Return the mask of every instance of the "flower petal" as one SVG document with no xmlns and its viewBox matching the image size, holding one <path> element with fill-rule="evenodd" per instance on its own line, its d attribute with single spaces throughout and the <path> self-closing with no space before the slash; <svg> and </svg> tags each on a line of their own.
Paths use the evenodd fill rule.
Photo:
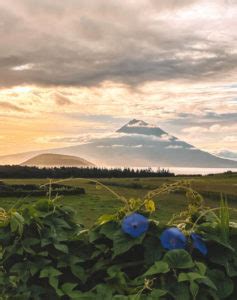
<svg viewBox="0 0 237 300">
<path fill-rule="evenodd" d="M 122 231 L 128 234 L 132 237 L 135 238 L 140 236 L 148 230 L 149 224 L 148 219 L 142 215 L 137 213 L 133 213 L 130 215 L 125 217 L 122 222 Z"/>
<path fill-rule="evenodd" d="M 182 232 L 178 228 L 174 227 L 164 230 L 160 237 L 161 243 L 164 248 L 169 250 L 176 249 L 184 249 L 186 246 L 186 238 Z"/>
<path fill-rule="evenodd" d="M 191 237 L 193 241 L 193 247 L 198 250 L 199 250 L 199 252 L 205 256 L 206 254 L 207 256 L 208 251 L 207 247 L 203 240 L 201 236 L 195 233 L 193 233 L 192 232 Z"/>
</svg>

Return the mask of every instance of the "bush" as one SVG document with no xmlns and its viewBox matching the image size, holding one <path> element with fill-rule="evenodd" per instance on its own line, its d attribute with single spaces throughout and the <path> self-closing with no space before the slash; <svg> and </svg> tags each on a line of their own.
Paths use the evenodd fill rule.
<svg viewBox="0 0 237 300">
<path fill-rule="evenodd" d="M 45 196 L 45 195 L 49 190 L 48 186 L 43 185 L 43 186 L 31 184 L 18 184 L 14 185 L 6 184 L 0 182 L 0 197 L 24 197 L 33 196 Z M 50 189 L 50 192 L 52 196 L 56 196 L 57 194 L 64 195 L 76 195 L 85 194 L 85 189 L 83 188 L 65 185 L 56 184 L 52 184 Z"/>
<path fill-rule="evenodd" d="M 119 299 L 123 300 L 152 299 L 237 299 L 237 224 L 229 222 L 227 203 L 223 200 L 219 209 L 211 209 L 203 207 L 201 196 L 192 190 L 187 183 L 183 182 L 162 187 L 147 194 L 144 199 L 126 199 L 116 194 L 118 198 L 124 202 L 124 206 L 116 214 L 102 216 L 91 229 L 86 229 L 76 223 L 74 217 L 75 213 L 69 208 L 57 204 L 54 199 L 42 200 L 19 211 L 0 211 L 1 226 L 0 231 L 1 259 L 0 264 L 0 299 L 52 299 Z M 155 211 L 155 204 L 152 198 L 178 189 L 185 190 L 189 201 L 188 209 L 180 215 L 174 216 L 168 225 L 162 225 L 151 219 L 152 215 Z"/>
</svg>

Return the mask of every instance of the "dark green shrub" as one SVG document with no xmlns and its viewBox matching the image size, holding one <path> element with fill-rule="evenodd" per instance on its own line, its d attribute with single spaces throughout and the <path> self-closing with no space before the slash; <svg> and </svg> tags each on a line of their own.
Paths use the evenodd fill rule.
<svg viewBox="0 0 237 300">
<path fill-rule="evenodd" d="M 25 197 L 32 196 L 30 197 L 39 196 L 45 196 L 45 195 L 48 191 L 48 186 L 43 186 L 31 184 L 21 184 L 15 185 L 5 184 L 0 182 L 0 197 Z M 83 188 L 73 186 L 57 184 L 52 184 L 51 187 L 51 196 L 56 196 L 57 194 L 64 195 L 76 195 L 85 194 L 85 189 Z"/>
<path fill-rule="evenodd" d="M 187 183 L 182 182 L 159 188 L 149 193 L 145 199 L 126 199 L 117 195 L 124 203 L 124 207 L 115 214 L 102 216 L 91 229 L 85 229 L 74 221 L 74 212 L 69 208 L 60 206 L 53 200 L 42 200 L 19 211 L 0 211 L 1 226 L 0 231 L 1 258 L 0 263 L 0 299 L 53 299 L 96 299 L 100 300 L 119 299 L 123 300 L 152 299 L 178 299 L 182 300 L 195 299 L 237 299 L 237 227 L 235 223 L 229 223 L 228 208 L 223 200 L 219 209 L 210 209 L 203 207 L 200 195 L 190 189 Z M 162 193 L 174 191 L 181 188 L 186 191 L 189 202 L 188 209 L 178 216 L 174 216 L 169 225 L 165 226 L 151 219 L 151 215 L 155 210 L 155 204 L 151 198 Z M 184 249 L 179 249 L 170 241 L 173 250 L 163 249 L 161 235 L 169 226 L 177 226 L 186 237 Z M 139 216 L 149 217 L 149 227 L 141 225 L 142 230 L 136 238 L 131 236 L 140 224 L 134 225 L 124 216 L 133 215 L 134 211 Z M 203 238 L 202 242 L 208 250 L 207 255 L 203 255 L 195 245 L 190 236 L 194 232 L 199 234 Z M 128 233 L 124 233 L 124 223 L 126 227 Z"/>
</svg>

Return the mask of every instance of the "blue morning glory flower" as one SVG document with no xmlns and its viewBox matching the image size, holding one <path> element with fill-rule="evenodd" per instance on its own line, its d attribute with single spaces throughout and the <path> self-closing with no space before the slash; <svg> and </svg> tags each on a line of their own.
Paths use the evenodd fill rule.
<svg viewBox="0 0 237 300">
<path fill-rule="evenodd" d="M 164 248 L 169 250 L 176 249 L 184 249 L 186 245 L 186 238 L 184 234 L 178 228 L 174 227 L 164 230 L 160 237 L 161 243 Z"/>
<path fill-rule="evenodd" d="M 197 234 L 193 233 L 192 232 L 191 237 L 193 241 L 193 247 L 198 250 L 201 251 L 199 252 L 205 256 L 207 253 L 208 252 L 207 247 L 204 242 L 201 236 Z"/>
<path fill-rule="evenodd" d="M 148 219 L 142 215 L 137 213 L 133 213 L 123 218 L 122 227 L 123 232 L 124 232 L 130 235 L 131 237 L 136 238 L 140 236 L 145 232 L 148 230 L 149 224 Z"/>
</svg>

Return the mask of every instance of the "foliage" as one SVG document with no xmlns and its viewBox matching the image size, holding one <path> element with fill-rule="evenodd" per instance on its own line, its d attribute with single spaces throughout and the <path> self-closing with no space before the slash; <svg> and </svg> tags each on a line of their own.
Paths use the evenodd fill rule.
<svg viewBox="0 0 237 300">
<path fill-rule="evenodd" d="M 0 197 L 13 197 L 11 196 L 19 197 L 36 196 L 44 196 L 48 190 L 48 187 L 41 187 L 40 185 L 32 184 L 6 184 L 2 182 L 0 182 Z M 85 190 L 83 188 L 70 186 L 59 184 L 52 184 L 51 189 L 51 194 L 55 196 L 56 195 L 58 194 L 63 195 L 74 195 L 85 194 Z"/>
<path fill-rule="evenodd" d="M 124 205 L 116 214 L 101 216 L 98 221 L 91 229 L 86 229 L 74 221 L 75 213 L 69 208 L 56 203 L 57 198 L 52 199 L 49 192 L 49 199 L 40 201 L 19 210 L 0 211 L 0 299 L 17 299 L 21 300 L 34 299 L 99 299 L 107 300 L 114 299 L 128 300 L 159 299 L 237 299 L 237 224 L 229 222 L 227 201 L 222 200 L 219 208 L 210 209 L 203 206 L 203 200 L 199 194 L 192 190 L 188 181 L 183 181 L 170 185 L 166 185 L 147 194 L 144 199 L 127 199 L 111 191 Z M 164 226 L 153 220 L 152 216 L 157 206 L 155 202 L 161 193 L 169 193 L 180 189 L 185 191 L 189 202 L 187 210 L 177 216 L 173 216 L 169 225 Z M 185 244 L 182 250 L 175 247 L 170 250 L 165 249 L 160 238 L 170 227 L 177 227 L 180 234 L 185 236 Z M 197 243 L 204 243 L 207 248 L 207 252 L 205 256 L 196 248 L 192 237 L 193 233 Z M 142 222 L 142 229 L 134 234 L 133 226 L 139 226 Z M 128 233 L 124 232 L 124 221 L 128 229 Z M 105 187 L 98 182 L 98 187 Z"/>
<path fill-rule="evenodd" d="M 162 169 L 158 169 L 155 171 L 150 168 L 145 169 L 119 168 L 115 168 L 111 169 L 107 168 L 91 167 L 63 167 L 45 168 L 41 168 L 15 165 L 11 166 L 7 165 L 5 166 L 0 166 L 0 178 L 49 178 L 67 178 L 71 177 L 96 178 L 121 178 L 160 177 L 171 177 L 176 176 L 168 170 Z"/>
</svg>

